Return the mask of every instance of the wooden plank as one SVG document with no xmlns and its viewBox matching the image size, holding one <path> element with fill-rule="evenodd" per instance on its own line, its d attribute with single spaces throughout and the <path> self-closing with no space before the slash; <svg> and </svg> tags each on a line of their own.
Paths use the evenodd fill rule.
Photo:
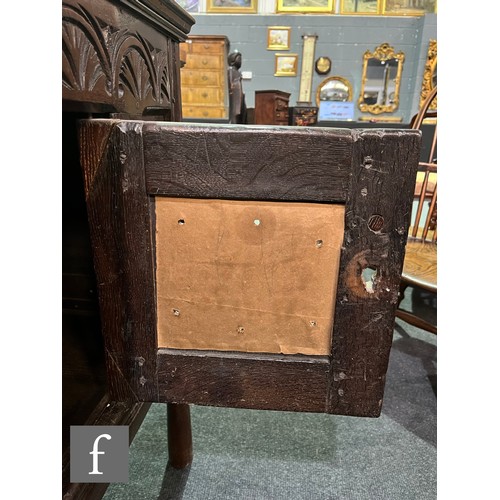
<svg viewBox="0 0 500 500">
<path fill-rule="evenodd" d="M 154 401 L 156 393 L 156 316 L 150 200 L 145 191 L 141 125 L 135 122 L 102 121 L 83 121 L 80 130 L 81 163 L 83 167 L 89 220 L 101 313 L 102 328 L 105 342 L 107 371 L 112 398 L 118 400 Z M 100 161 L 95 160 L 95 143 L 101 144 Z M 109 140 L 104 144 L 100 138 L 107 136 Z"/>
<path fill-rule="evenodd" d="M 143 130 L 147 189 L 149 194 L 177 197 L 227 199 L 302 201 L 341 203 L 345 202 L 352 145 L 351 130 L 342 129 L 221 125 L 179 124 L 160 123 L 145 123 Z"/>
<path fill-rule="evenodd" d="M 327 204 L 181 199 L 176 198 L 156 197 L 156 224 L 158 335 L 158 346 L 168 348 L 317 355 L 330 354 L 335 293 L 341 245 L 344 232 L 344 206 Z"/>
<path fill-rule="evenodd" d="M 159 402 L 187 403 L 225 407 L 248 408 L 289 411 L 325 412 L 328 383 L 328 357 L 289 356 L 277 355 L 209 352 L 205 351 L 188 351 L 159 349 L 158 357 Z"/>
<path fill-rule="evenodd" d="M 378 416 L 380 412 L 392 338 L 401 274 L 403 263 L 420 148 L 420 134 L 412 131 L 353 130 L 355 139 L 353 152 L 351 181 L 346 207 L 345 234 L 341 258 L 335 310 L 329 402 L 329 412 L 338 414 L 368 416 Z M 366 281 L 371 270 L 376 271 L 375 279 Z"/>
</svg>

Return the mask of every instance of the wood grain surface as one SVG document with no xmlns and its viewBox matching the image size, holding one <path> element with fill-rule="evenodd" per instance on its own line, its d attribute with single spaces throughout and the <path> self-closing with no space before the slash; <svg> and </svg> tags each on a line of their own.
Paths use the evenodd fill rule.
<svg viewBox="0 0 500 500">
<path fill-rule="evenodd" d="M 425 289 L 432 292 L 437 292 L 437 244 L 420 241 L 415 241 L 409 240 L 407 244 L 403 270 L 403 277 L 408 283 Z"/>
<path fill-rule="evenodd" d="M 149 194 L 177 197 L 289 201 L 304 201 L 338 203 L 345 202 L 350 165 L 350 157 L 352 145 L 351 131 L 344 129 L 325 129 L 254 126 L 183 125 L 152 123 L 144 125 L 144 143 L 147 189 Z"/>
<path fill-rule="evenodd" d="M 412 130 L 341 130 L 335 129 L 188 125 L 151 122 L 117 122 L 98 120 L 83 124 L 82 146 L 85 151 L 105 137 L 105 128 L 111 129 L 100 160 L 82 161 L 93 175 L 86 175 L 89 211 L 98 272 L 99 288 L 111 375 L 117 395 L 121 397 L 128 391 L 142 400 L 298 411 L 312 411 L 361 416 L 376 416 L 380 414 L 406 243 L 420 147 L 420 132 Z M 183 198 L 330 203 L 345 203 L 345 215 L 335 307 L 332 348 L 328 356 L 305 356 L 203 351 L 157 350 L 155 262 L 153 196 Z"/>
</svg>

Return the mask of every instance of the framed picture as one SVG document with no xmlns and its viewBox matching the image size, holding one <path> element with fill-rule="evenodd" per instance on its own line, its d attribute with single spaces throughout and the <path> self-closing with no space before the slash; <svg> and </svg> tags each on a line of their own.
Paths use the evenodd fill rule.
<svg viewBox="0 0 500 500">
<path fill-rule="evenodd" d="M 216 13 L 257 13 L 257 0 L 207 0 L 207 12 Z"/>
<path fill-rule="evenodd" d="M 340 13 L 343 14 L 354 15 L 352 14 L 369 15 L 374 15 L 382 13 L 382 0 L 341 0 L 340 7 Z"/>
<path fill-rule="evenodd" d="M 331 59 L 328 57 L 320 57 L 316 60 L 315 65 L 315 69 L 318 75 L 324 75 L 328 73 L 331 69 Z"/>
<path fill-rule="evenodd" d="M 193 13 L 198 13 L 199 11 L 199 0 L 175 0 L 177 4 L 179 4 L 182 8 L 188 12 Z"/>
<path fill-rule="evenodd" d="M 399 15 L 422 16 L 426 13 L 437 13 L 437 0 L 431 0 L 424 2 L 417 2 L 417 6 L 412 0 L 383 0 L 383 15 Z"/>
<path fill-rule="evenodd" d="M 278 26 L 272 26 L 268 27 L 267 50 L 288 50 L 290 47 L 290 27 Z"/>
<path fill-rule="evenodd" d="M 274 76 L 296 76 L 297 74 L 298 54 L 275 54 L 275 71 Z"/>
<path fill-rule="evenodd" d="M 277 12 L 287 12 L 310 13 L 327 13 L 334 12 L 335 0 L 277 0 Z"/>
</svg>

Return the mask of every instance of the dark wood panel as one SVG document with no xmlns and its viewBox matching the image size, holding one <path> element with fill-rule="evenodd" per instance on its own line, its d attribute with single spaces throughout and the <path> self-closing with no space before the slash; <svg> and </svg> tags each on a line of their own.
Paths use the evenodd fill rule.
<svg viewBox="0 0 500 500">
<path fill-rule="evenodd" d="M 112 403 L 105 413 L 121 413 L 120 419 L 89 417 L 96 404 L 106 393 L 104 342 L 101 331 L 85 201 L 81 170 L 79 163 L 76 124 L 78 117 L 109 117 L 114 113 L 129 118 L 181 120 L 179 41 L 184 41 L 195 19 L 176 3 L 159 0 L 64 0 L 62 5 L 62 86 L 63 126 L 63 198 L 62 202 L 63 242 L 62 268 L 63 272 L 63 445 L 69 458 L 68 442 L 70 425 L 120 423 L 130 426 L 132 438 L 149 405 L 127 403 Z M 72 485 L 65 498 L 100 499 L 107 485 Z M 127 396 L 132 392 L 123 379 L 111 367 L 108 371 L 109 378 L 118 380 L 116 397 Z M 99 163 L 102 144 L 108 137 L 95 137 L 95 152 L 88 151 L 87 159 L 92 156 L 93 173 Z M 130 329 L 135 325 L 132 321 L 122 326 L 123 344 L 135 348 L 142 344 L 133 341 Z M 125 375 L 133 380 L 148 373 L 148 363 L 141 367 L 142 360 L 136 360 L 137 366 Z M 124 366 L 118 356 L 116 363 L 108 350 L 107 365 L 129 368 L 128 361 Z M 63 494 L 69 486 L 69 477 L 63 474 Z M 144 357 L 154 360 L 157 353 L 153 349 L 153 355 Z M 136 318 L 134 307 L 126 307 Z"/>
<path fill-rule="evenodd" d="M 209 125 L 148 123 L 143 126 L 147 189 L 149 194 L 182 197 L 331 202 L 345 202 L 352 145 L 351 131 L 341 129 L 294 129 L 281 127 L 217 126 Z"/>
<path fill-rule="evenodd" d="M 330 399 L 330 412 L 338 414 L 369 416 L 376 416 L 380 414 L 393 331 L 401 274 L 410 219 L 412 198 L 420 149 L 420 134 L 407 131 L 355 130 L 351 181 L 346 207 L 344 244 L 341 257 L 336 301 L 333 333 Z M 364 283 L 371 271 L 376 271 L 374 279 Z"/>
<path fill-rule="evenodd" d="M 109 113 L 122 112 L 132 116 L 141 116 L 151 108 L 171 113 L 172 120 L 181 120 L 179 74 L 180 64 L 177 44 L 185 39 L 195 20 L 175 2 L 161 2 L 157 0 L 127 0 L 121 1 L 67 0 L 62 3 L 62 88 L 63 106 L 65 110 Z"/>
<path fill-rule="evenodd" d="M 107 128 L 98 121 L 83 122 L 80 137 L 90 231 L 92 238 L 103 333 L 105 340 L 107 372 L 113 398 L 117 400 L 139 400 L 152 401 L 156 399 L 156 301 L 154 287 L 153 250 L 150 205 L 150 199 L 145 193 L 141 127 L 132 122 L 123 122 L 112 128 L 110 142 L 105 142 L 101 139 L 108 136 Z"/>
<path fill-rule="evenodd" d="M 222 406 L 289 411 L 325 412 L 328 381 L 328 357 L 317 357 L 235 353 L 226 353 L 207 351 L 188 351 L 160 349 L 158 355 L 159 400 L 163 402 L 188 403 L 203 405 Z"/>
</svg>

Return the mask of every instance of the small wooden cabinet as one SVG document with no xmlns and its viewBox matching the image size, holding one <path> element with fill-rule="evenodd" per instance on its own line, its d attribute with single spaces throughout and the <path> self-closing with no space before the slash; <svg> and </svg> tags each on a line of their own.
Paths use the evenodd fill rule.
<svg viewBox="0 0 500 500">
<path fill-rule="evenodd" d="M 229 121 L 229 105 L 227 73 L 227 62 L 229 46 L 229 39 L 225 36 L 210 36 L 192 35 L 185 42 L 180 44 L 180 58 L 185 63 L 181 71 L 182 118 L 190 119 L 216 121 Z"/>
<path fill-rule="evenodd" d="M 185 40 L 195 20 L 175 2 L 160 2 L 156 0 L 63 0 L 62 7 L 62 198 L 62 322 L 61 326 L 62 424 L 62 495 L 65 500 L 87 499 L 98 500 L 105 494 L 107 483 L 70 483 L 70 428 L 77 425 L 129 425 L 129 436 L 132 440 L 149 408 L 149 403 L 111 399 L 109 392 L 111 373 L 106 381 L 106 355 L 98 299 L 101 286 L 95 275 L 78 142 L 78 124 L 81 119 L 94 117 L 181 121 L 179 44 Z M 99 143 L 94 143 L 94 155 L 99 151 Z"/>
<path fill-rule="evenodd" d="M 289 121 L 289 115 L 288 110 L 290 93 L 277 90 L 261 90 L 259 91 L 255 91 L 255 124 L 274 125 L 288 125 Z"/>
</svg>

